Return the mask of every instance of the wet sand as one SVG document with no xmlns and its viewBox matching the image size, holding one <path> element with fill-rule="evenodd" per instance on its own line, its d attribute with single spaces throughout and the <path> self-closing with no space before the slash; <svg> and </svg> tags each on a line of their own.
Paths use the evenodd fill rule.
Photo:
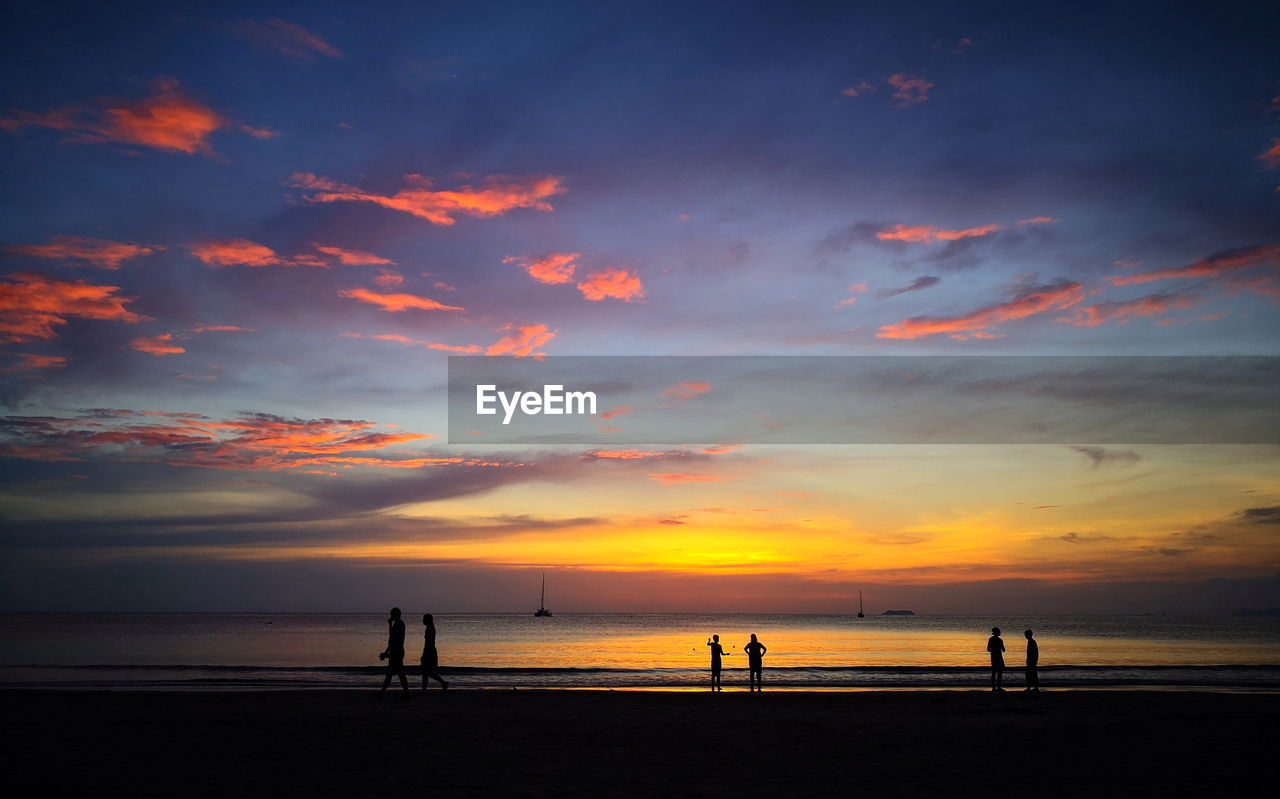
<svg viewBox="0 0 1280 799">
<path fill-rule="evenodd" d="M 994 694 L 982 691 L 819 693 L 687 693 L 580 691 L 433 691 L 404 700 L 392 693 L 377 701 L 371 692 L 204 693 L 4 691 L 6 784 L 47 795 L 204 796 L 680 796 L 1077 796 L 1155 796 L 1222 795 L 1271 770 L 1280 694 L 1087 691 Z"/>
</svg>

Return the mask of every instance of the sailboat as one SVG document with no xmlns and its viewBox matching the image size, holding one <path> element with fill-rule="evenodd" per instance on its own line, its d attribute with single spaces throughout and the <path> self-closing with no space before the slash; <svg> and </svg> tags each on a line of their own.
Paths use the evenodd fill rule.
<svg viewBox="0 0 1280 799">
<path fill-rule="evenodd" d="M 860 588 L 859 593 L 859 610 L 857 614 L 857 618 L 864 618 L 863 605 L 863 600 L 862 591 Z"/>
<path fill-rule="evenodd" d="M 536 617 L 550 617 L 553 615 L 551 611 L 545 608 L 545 572 L 542 578 L 542 589 L 539 609 L 535 611 L 533 615 Z"/>
</svg>

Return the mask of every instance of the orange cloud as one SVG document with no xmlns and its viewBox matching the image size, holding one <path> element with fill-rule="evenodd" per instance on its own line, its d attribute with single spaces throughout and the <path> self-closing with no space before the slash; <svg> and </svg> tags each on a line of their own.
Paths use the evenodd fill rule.
<svg viewBox="0 0 1280 799">
<path fill-rule="evenodd" d="M 902 339 L 914 339 L 940 334 L 950 334 L 954 337 L 972 336 L 982 338 L 991 335 L 980 332 L 1002 322 L 1015 320 L 1076 305 L 1084 299 L 1085 292 L 1081 284 L 1070 281 L 1060 281 L 1052 284 L 1027 288 L 1012 300 L 983 308 L 961 316 L 951 317 L 937 317 L 919 316 L 882 326 L 876 335 L 881 338 Z"/>
<path fill-rule="evenodd" d="M 627 450 L 597 450 L 586 453 L 583 457 L 598 459 L 627 460 L 637 460 L 666 457 L 672 454 L 664 451 L 646 451 L 629 449 Z"/>
<path fill-rule="evenodd" d="M 1178 278 L 1195 278 L 1214 277 L 1227 273 L 1280 261 L 1280 245 L 1255 245 L 1218 253 L 1199 260 L 1187 266 L 1173 269 L 1158 270 L 1128 275 L 1110 276 L 1106 278 L 1112 285 L 1120 286 L 1140 284 L 1163 279 Z"/>
<path fill-rule="evenodd" d="M 581 253 L 550 253 L 539 256 L 508 256 L 503 259 L 502 263 L 517 263 L 533 278 L 540 282 L 548 284 L 563 284 L 571 281 L 577 266 L 574 262 L 581 257 Z"/>
<path fill-rule="evenodd" d="M 17 363 L 13 364 L 1 371 L 8 373 L 20 371 L 29 371 L 64 368 L 67 363 L 67 357 L 37 354 L 22 353 L 15 356 L 20 359 Z"/>
<path fill-rule="evenodd" d="M 459 306 L 450 306 L 428 298 L 406 293 L 378 293 L 362 288 L 339 290 L 338 295 L 343 297 L 355 299 L 362 302 L 378 306 L 387 312 L 400 312 L 412 309 L 450 311 L 461 311 L 466 310 Z"/>
<path fill-rule="evenodd" d="M 1044 216 L 1039 216 L 1018 220 L 1017 225 L 1039 224 L 1050 224 L 1058 222 L 1059 220 L 1055 218 Z"/>
<path fill-rule="evenodd" d="M 256 267 L 277 266 L 301 266 L 324 267 L 328 265 L 316 256 L 304 253 L 289 257 L 282 256 L 269 247 L 246 239 L 227 239 L 192 243 L 187 247 L 193 255 L 207 265 L 217 267 L 240 266 Z"/>
<path fill-rule="evenodd" d="M 634 406 L 620 406 L 609 411 L 598 414 L 601 419 L 607 420 L 629 413 L 634 410 Z"/>
<path fill-rule="evenodd" d="M 519 326 L 512 324 L 507 324 L 500 329 L 510 332 L 485 350 L 485 354 L 491 356 L 509 355 L 514 356 L 524 356 L 535 355 L 538 348 L 544 345 L 556 336 L 556 332 L 549 329 L 547 325 L 541 324 Z"/>
<path fill-rule="evenodd" d="M 19 342 L 54 338 L 55 328 L 66 324 L 70 318 L 79 318 L 137 323 L 148 318 L 124 308 L 133 299 L 117 296 L 120 287 L 88 284 L 82 281 L 64 281 L 33 273 L 17 273 L 6 277 L 0 285 L 0 341 Z"/>
<path fill-rule="evenodd" d="M 19 111 L 7 119 L 0 119 L 0 129 L 17 134 L 24 127 L 45 127 L 68 132 L 73 142 L 112 142 L 151 148 L 163 151 L 211 156 L 215 153 L 208 140 L 213 133 L 225 127 L 237 128 L 258 138 L 269 138 L 275 134 L 270 130 L 252 128 L 234 123 L 217 112 L 181 95 L 179 83 L 170 77 L 155 80 L 153 96 L 137 102 L 106 100 L 94 108 L 70 107 L 42 113 Z"/>
<path fill-rule="evenodd" d="M 130 347 L 136 350 L 144 352 L 158 357 L 168 355 L 186 353 L 185 348 L 175 343 L 175 336 L 171 332 L 148 337 L 140 337 L 130 341 Z"/>
<path fill-rule="evenodd" d="M 886 82 L 895 88 L 891 96 L 899 101 L 898 106 L 902 108 L 927 101 L 929 92 L 935 85 L 923 77 L 898 73 L 887 78 Z"/>
<path fill-rule="evenodd" d="M 339 58 L 343 56 L 342 52 L 322 38 L 299 25 L 276 18 L 263 21 L 245 20 L 235 26 L 234 32 L 243 39 L 253 44 L 274 50 L 289 57 L 304 61 L 313 61 L 316 53 L 332 58 Z"/>
<path fill-rule="evenodd" d="M 562 177 L 540 175 L 524 177 L 498 175 L 487 177 L 479 187 L 464 185 L 455 189 L 438 191 L 432 189 L 432 179 L 419 175 L 406 175 L 404 179 L 410 186 L 390 195 L 378 194 L 308 173 L 294 173 L 289 184 L 312 192 L 304 197 L 311 202 L 365 202 L 403 212 L 441 226 L 454 225 L 457 217 L 463 215 L 483 218 L 501 215 L 518 208 L 529 208 L 548 212 L 554 209 L 545 199 L 566 192 Z"/>
<path fill-rule="evenodd" d="M 384 287 L 389 287 L 403 284 L 405 280 L 403 275 L 393 270 L 384 270 L 379 270 L 379 274 L 373 278 L 373 282 L 378 285 Z"/>
<path fill-rule="evenodd" d="M 680 473 L 651 473 L 647 476 L 662 485 L 672 485 L 695 482 L 721 482 L 722 478 L 710 475 L 702 474 Z"/>
<path fill-rule="evenodd" d="M 312 244 L 313 248 L 320 252 L 333 257 L 342 265 L 394 265 L 394 261 L 369 253 L 361 251 L 349 250 L 331 246 L 324 246 L 317 244 Z"/>
<path fill-rule="evenodd" d="M 918 225 L 910 226 L 898 224 L 887 230 L 880 231 L 875 234 L 877 239 L 889 241 L 899 241 L 917 243 L 933 243 L 941 241 L 952 241 L 960 239 L 986 236 L 999 230 L 1000 226 L 996 224 L 990 224 L 966 229 L 952 230 L 941 229 L 931 225 Z"/>
<path fill-rule="evenodd" d="M 644 291 L 640 278 L 633 270 L 608 267 L 590 274 L 576 285 L 586 299 L 593 301 L 600 301 L 606 298 L 616 298 L 629 302 L 633 300 L 640 301 L 644 300 Z"/>
<path fill-rule="evenodd" d="M 142 245 L 66 235 L 52 237 L 47 245 L 9 245 L 4 248 L 7 252 L 22 256 L 46 259 L 73 260 L 84 261 L 95 267 L 113 270 L 118 269 L 124 261 L 152 254 L 166 248 L 156 245 Z"/>
<path fill-rule="evenodd" d="M 1259 160 L 1263 161 L 1267 168 L 1274 169 L 1280 166 L 1280 138 L 1272 139 L 1270 147 L 1258 156 Z"/>
<path fill-rule="evenodd" d="M 1060 317 L 1054 321 L 1066 323 L 1080 327 L 1094 327 L 1105 323 L 1118 321 L 1123 324 L 1133 317 L 1145 317 L 1161 315 L 1173 310 L 1190 308 L 1200 302 L 1200 297 L 1196 295 L 1173 295 L 1165 294 L 1148 296 L 1126 301 L 1112 301 L 1076 308 L 1072 315 Z"/>
</svg>

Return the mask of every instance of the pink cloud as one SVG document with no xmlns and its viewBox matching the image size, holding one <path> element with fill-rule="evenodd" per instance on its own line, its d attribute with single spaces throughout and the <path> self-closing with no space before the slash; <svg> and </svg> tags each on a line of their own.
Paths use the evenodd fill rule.
<svg viewBox="0 0 1280 799">
<path fill-rule="evenodd" d="M 672 401 L 665 408 L 680 404 L 711 391 L 711 385 L 703 381 L 687 381 L 669 387 L 660 392 L 662 396 Z"/>
<path fill-rule="evenodd" d="M 279 266 L 301 266 L 324 267 L 328 264 L 319 257 L 305 253 L 287 257 L 279 254 L 269 247 L 246 239 L 226 239 L 191 243 L 188 247 L 192 255 L 207 265 L 217 267 L 241 266 L 254 267 Z"/>
<path fill-rule="evenodd" d="M 620 299 L 627 302 L 644 300 L 644 291 L 640 278 L 632 269 L 606 267 L 598 271 L 590 274 L 576 285 L 586 299 L 593 301 L 599 301 L 609 298 Z"/>
<path fill-rule="evenodd" d="M 11 365 L 0 371 L 7 373 L 23 371 L 32 371 L 64 368 L 67 363 L 67 357 L 40 354 L 20 353 L 14 355 L 19 359 L 17 363 Z"/>
<path fill-rule="evenodd" d="M 302 61 L 313 61 L 316 54 L 332 58 L 339 58 L 343 56 L 342 51 L 328 43 L 325 39 L 301 26 L 278 18 L 273 18 L 262 21 L 250 20 L 241 21 L 233 29 L 234 33 L 243 39 L 255 45 L 274 50 L 286 56 Z"/>
<path fill-rule="evenodd" d="M 35 258 L 79 261 L 83 261 L 97 268 L 113 270 L 120 268 L 124 261 L 152 254 L 166 248 L 156 245 L 142 245 L 66 235 L 52 237 L 46 245 L 8 245 L 3 249 L 16 255 Z"/>
<path fill-rule="evenodd" d="M 464 354 L 478 354 L 483 352 L 483 348 L 475 345 L 451 345 L 415 339 L 399 334 L 363 334 L 347 332 L 339 335 L 345 338 L 364 339 L 396 342 L 410 346 L 417 346 L 429 349 Z"/>
<path fill-rule="evenodd" d="M 887 230 L 876 232 L 876 239 L 888 241 L 899 241 L 917 243 L 933 243 L 941 241 L 952 241 L 960 239 L 986 236 L 999 230 L 999 224 L 989 224 L 966 229 L 948 230 L 929 225 L 918 225 L 910 226 L 898 224 Z"/>
<path fill-rule="evenodd" d="M 898 101 L 899 108 L 903 108 L 927 101 L 929 92 L 935 85 L 923 77 L 898 73 L 887 78 L 886 82 L 895 88 L 891 96 Z"/>
<path fill-rule="evenodd" d="M 132 324 L 149 319 L 124 307 L 134 299 L 118 296 L 119 286 L 89 284 L 82 281 L 64 281 L 34 273 L 18 273 L 6 276 L 0 284 L 0 341 L 21 342 L 55 338 L 57 327 L 67 324 L 70 318 L 118 321 Z"/>
<path fill-rule="evenodd" d="M 1280 166 L 1280 138 L 1271 140 L 1271 145 L 1257 157 L 1265 164 L 1268 169 L 1274 169 Z"/>
<path fill-rule="evenodd" d="M 150 354 L 158 357 L 168 355 L 185 353 L 186 349 L 176 343 L 174 334 L 169 333 L 152 336 L 135 338 L 130 343 L 130 347 L 136 350 Z"/>
<path fill-rule="evenodd" d="M 503 258 L 503 263 L 517 263 L 534 279 L 545 284 L 561 284 L 571 282 L 577 266 L 575 261 L 581 257 L 580 253 L 553 253 L 542 255 L 511 256 Z"/>
<path fill-rule="evenodd" d="M 335 258 L 340 265 L 395 265 L 394 261 L 367 252 L 345 249 L 332 246 L 323 246 L 315 243 L 311 246 L 317 251 Z"/>
<path fill-rule="evenodd" d="M 715 476 L 703 474 L 683 473 L 649 473 L 649 478 L 662 485 L 673 485 L 697 482 L 721 482 L 723 478 Z"/>
<path fill-rule="evenodd" d="M 556 336 L 556 331 L 550 330 L 546 324 L 523 325 L 507 324 L 500 329 L 510 332 L 497 342 L 486 349 L 484 354 L 492 356 L 523 356 L 536 355 L 537 348 L 543 346 Z"/>
<path fill-rule="evenodd" d="M 70 133 L 72 142 L 112 142 L 186 154 L 215 155 L 208 138 L 215 132 L 229 126 L 259 138 L 269 138 L 275 134 L 270 130 L 253 128 L 235 123 L 212 109 L 184 96 L 177 81 L 169 77 L 155 80 L 152 96 L 140 101 L 105 100 L 92 107 L 68 107 L 44 113 L 17 111 L 10 118 L 0 119 L 0 129 L 16 134 L 26 127 L 46 127 Z"/>
<path fill-rule="evenodd" d="M 1124 323 L 1135 317 L 1157 316 L 1171 311 L 1189 308 L 1200 302 L 1200 296 L 1188 294 L 1184 295 L 1157 294 L 1125 301 L 1110 301 L 1092 305 L 1077 307 L 1071 315 L 1060 317 L 1054 320 L 1080 327 L 1093 327 L 1111 322 Z"/>
<path fill-rule="evenodd" d="M 874 91 L 874 87 L 863 79 L 857 84 L 841 90 L 840 95 L 844 97 L 857 97 L 865 93 Z"/>
<path fill-rule="evenodd" d="M 403 212 L 441 226 L 453 225 L 461 215 L 483 218 L 498 216 L 519 208 L 529 208 L 548 212 L 553 210 L 547 198 L 566 192 L 562 177 L 539 175 L 525 177 L 498 175 L 488 177 L 478 186 L 464 185 L 451 190 L 434 190 L 432 179 L 419 175 L 406 175 L 404 179 L 409 186 L 389 195 L 378 194 L 309 173 L 295 173 L 290 179 L 290 184 L 310 192 L 304 197 L 307 201 L 320 203 L 343 202 L 364 202 Z"/>
<path fill-rule="evenodd" d="M 1082 284 L 1063 280 L 1052 284 L 1025 288 L 1014 299 L 982 308 L 960 316 L 948 317 L 919 316 L 882 326 L 876 335 L 880 338 L 901 339 L 913 339 L 947 333 L 953 337 L 986 337 L 983 331 L 1002 322 L 1016 320 L 1051 311 L 1060 310 L 1076 305 L 1084 299 L 1085 293 Z"/>
<path fill-rule="evenodd" d="M 342 297 L 355 299 L 364 303 L 375 305 L 388 312 L 401 312 L 412 309 L 423 310 L 456 311 L 464 311 L 464 307 L 447 305 L 426 297 L 405 293 L 380 293 L 362 288 L 339 290 L 338 295 Z"/>
<path fill-rule="evenodd" d="M 1274 264 L 1280 261 L 1280 245 L 1255 245 L 1217 253 L 1201 259 L 1183 267 L 1124 275 L 1110 276 L 1106 278 L 1112 284 L 1118 286 L 1141 284 L 1163 279 L 1178 278 L 1201 278 L 1221 276 L 1225 274 L 1268 264 Z"/>
</svg>

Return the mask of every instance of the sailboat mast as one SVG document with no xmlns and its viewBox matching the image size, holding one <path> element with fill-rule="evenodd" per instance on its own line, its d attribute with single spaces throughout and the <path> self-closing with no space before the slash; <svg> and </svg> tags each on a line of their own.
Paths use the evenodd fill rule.
<svg viewBox="0 0 1280 799">
<path fill-rule="evenodd" d="M 545 607 L 545 571 L 542 577 L 542 584 L 540 602 L 540 609 Z"/>
</svg>

